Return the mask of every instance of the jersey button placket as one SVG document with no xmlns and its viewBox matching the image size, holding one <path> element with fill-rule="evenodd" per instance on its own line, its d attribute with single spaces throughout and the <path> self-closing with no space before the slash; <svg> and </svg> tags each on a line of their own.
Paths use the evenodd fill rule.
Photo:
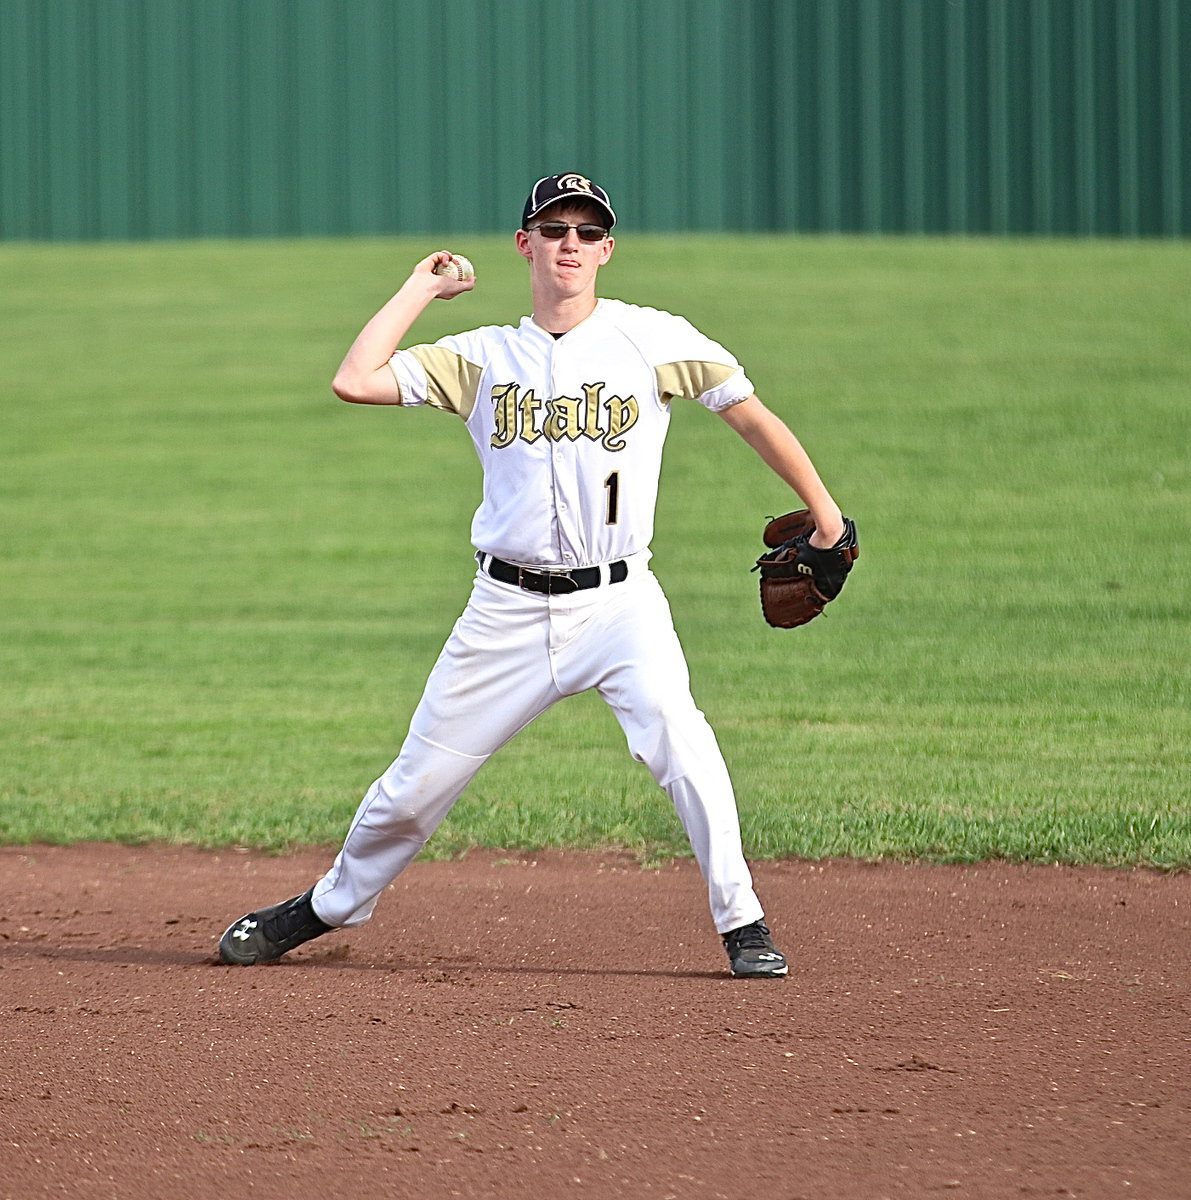
<svg viewBox="0 0 1191 1200">
<path fill-rule="evenodd" d="M 563 523 L 560 514 L 566 511 L 566 504 L 559 499 L 559 457 L 562 449 L 557 441 L 550 440 L 551 489 L 552 503 L 554 508 L 553 521 L 558 557 L 556 561 L 568 566 L 573 565 L 575 557 L 563 551 L 564 541 Z M 551 346 L 549 356 L 549 398 L 558 395 L 555 367 L 558 350 L 556 343 Z"/>
</svg>

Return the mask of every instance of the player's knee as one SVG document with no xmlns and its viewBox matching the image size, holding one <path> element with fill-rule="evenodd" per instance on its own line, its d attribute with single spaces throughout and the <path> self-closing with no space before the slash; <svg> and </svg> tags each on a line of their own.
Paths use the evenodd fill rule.
<svg viewBox="0 0 1191 1200">
<path fill-rule="evenodd" d="M 646 763 L 655 774 L 670 775 L 683 772 L 680 765 L 694 757 L 701 757 L 708 744 L 714 743 L 714 735 L 703 713 L 691 703 L 676 703 L 660 700 L 635 711 L 633 725 L 626 727 L 630 751 L 636 760 Z"/>
</svg>

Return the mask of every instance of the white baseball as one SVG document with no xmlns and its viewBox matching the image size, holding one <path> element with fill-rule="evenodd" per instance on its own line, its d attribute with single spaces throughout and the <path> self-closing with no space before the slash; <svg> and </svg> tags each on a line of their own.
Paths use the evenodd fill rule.
<svg viewBox="0 0 1191 1200">
<path fill-rule="evenodd" d="M 467 280 L 474 277 L 475 273 L 474 268 L 470 260 L 461 255 L 452 254 L 449 262 L 440 264 L 434 268 L 434 273 L 438 275 L 448 275 L 459 281 Z"/>
</svg>

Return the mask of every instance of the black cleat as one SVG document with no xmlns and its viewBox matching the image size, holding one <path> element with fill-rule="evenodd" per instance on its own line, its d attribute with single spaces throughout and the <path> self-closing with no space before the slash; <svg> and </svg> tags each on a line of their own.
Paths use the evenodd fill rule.
<svg viewBox="0 0 1191 1200">
<path fill-rule="evenodd" d="M 721 935 L 731 964 L 731 972 L 734 977 L 779 977 L 788 975 L 788 965 L 785 957 L 776 947 L 764 922 L 758 921 Z"/>
<path fill-rule="evenodd" d="M 219 956 L 225 964 L 246 966 L 274 961 L 301 944 L 330 931 L 334 927 L 326 924 L 314 913 L 311 903 L 312 889 L 305 894 L 246 915 L 237 921 L 224 932 L 219 944 Z"/>
</svg>

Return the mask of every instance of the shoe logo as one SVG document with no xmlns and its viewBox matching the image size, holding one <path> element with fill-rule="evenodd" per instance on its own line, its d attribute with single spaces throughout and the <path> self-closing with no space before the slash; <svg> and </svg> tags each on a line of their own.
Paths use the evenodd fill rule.
<svg viewBox="0 0 1191 1200">
<path fill-rule="evenodd" d="M 241 940 L 248 940 L 250 936 L 250 931 L 257 927 L 257 921 L 246 920 L 239 923 L 237 927 L 232 931 L 232 936 Z"/>
<path fill-rule="evenodd" d="M 781 961 L 782 956 L 780 954 L 772 953 L 763 953 L 757 956 L 760 961 Z"/>
</svg>

